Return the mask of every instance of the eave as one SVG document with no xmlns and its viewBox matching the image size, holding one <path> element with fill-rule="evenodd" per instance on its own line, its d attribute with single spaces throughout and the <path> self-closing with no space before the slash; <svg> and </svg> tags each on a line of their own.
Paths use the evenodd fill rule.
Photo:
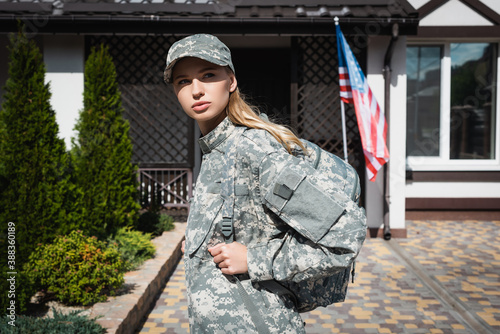
<svg viewBox="0 0 500 334">
<path fill-rule="evenodd" d="M 188 34 L 202 32 L 217 34 L 244 35 L 315 35 L 322 34 L 329 35 L 334 34 L 334 22 L 332 17 L 280 18 L 282 17 L 268 18 L 195 17 L 174 17 L 154 15 L 130 16 L 95 15 L 90 17 L 82 15 L 66 15 L 62 16 L 46 15 L 0 15 L 0 32 L 17 32 L 17 24 L 19 20 L 25 24 L 29 33 L 36 33 L 107 34 L 113 33 L 128 34 Z M 351 18 L 340 17 L 340 23 L 344 34 L 355 35 L 390 35 L 392 31 L 392 25 L 398 22 L 400 35 L 413 35 L 417 33 L 418 19 L 398 18 Z"/>
</svg>

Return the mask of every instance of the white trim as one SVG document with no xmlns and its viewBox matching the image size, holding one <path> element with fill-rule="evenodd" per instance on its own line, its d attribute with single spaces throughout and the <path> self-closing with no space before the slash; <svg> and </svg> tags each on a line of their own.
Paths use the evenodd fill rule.
<svg viewBox="0 0 500 334">
<path fill-rule="evenodd" d="M 406 193 L 406 198 L 500 198 L 500 182 L 407 182 L 405 191 Z"/>
<path fill-rule="evenodd" d="M 440 133 L 439 143 L 440 149 L 440 158 L 443 160 L 447 160 L 450 155 L 450 128 L 449 126 L 450 122 L 451 88 L 451 66 L 450 43 L 445 43 L 443 50 L 443 58 L 441 64 L 441 90 Z"/>
<path fill-rule="evenodd" d="M 441 160 L 437 158 L 413 157 L 407 157 L 407 165 L 411 170 L 416 171 L 500 171 L 500 165 L 498 160 L 490 160 L 480 161 L 483 163 L 479 165 L 477 160 L 451 160 L 447 162 Z"/>
<path fill-rule="evenodd" d="M 485 38 L 455 38 L 449 39 L 451 38 L 434 38 L 436 39 L 423 38 L 409 37 L 408 40 L 407 46 L 431 45 L 437 46 L 447 43 L 500 43 L 500 38 L 491 38 L 493 37 Z"/>
</svg>

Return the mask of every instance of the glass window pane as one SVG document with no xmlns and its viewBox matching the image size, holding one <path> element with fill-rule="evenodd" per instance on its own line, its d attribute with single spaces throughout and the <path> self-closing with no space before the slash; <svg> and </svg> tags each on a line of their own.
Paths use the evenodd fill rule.
<svg viewBox="0 0 500 334">
<path fill-rule="evenodd" d="M 496 88 L 494 84 L 496 69 L 495 65 L 497 44 L 485 43 L 452 43 L 450 47 L 451 65 L 451 97 L 450 142 L 450 159 L 494 159 L 495 118 L 494 120 Z"/>
<path fill-rule="evenodd" d="M 407 73 L 407 146 L 406 148 L 407 156 L 439 156 L 440 119 L 441 75 L 441 60 L 442 48 L 439 46 L 409 46 L 407 49 L 406 69 Z"/>
</svg>

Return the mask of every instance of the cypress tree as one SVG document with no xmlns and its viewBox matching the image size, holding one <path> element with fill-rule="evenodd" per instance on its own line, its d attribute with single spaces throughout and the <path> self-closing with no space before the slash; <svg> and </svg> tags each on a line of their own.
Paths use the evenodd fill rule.
<svg viewBox="0 0 500 334">
<path fill-rule="evenodd" d="M 136 167 L 131 163 L 132 155 L 132 145 L 129 135 L 129 123 L 122 117 L 123 109 L 117 79 L 116 70 L 107 47 L 102 46 L 92 49 L 85 65 L 84 104 L 75 128 L 78 132 L 78 137 L 73 142 L 73 152 L 76 180 L 78 185 L 84 193 L 84 205 L 86 213 L 82 230 L 103 239 L 115 233 L 119 227 L 132 226 L 138 215 L 139 205 L 136 200 L 137 194 Z"/>
<path fill-rule="evenodd" d="M 72 189 L 66 172 L 68 157 L 63 139 L 58 138 L 58 126 L 56 122 L 55 113 L 50 104 L 50 87 L 45 82 L 45 67 L 41 53 L 33 40 L 28 40 L 22 32 L 10 36 L 10 58 L 7 82 L 5 88 L 4 100 L 0 114 L 0 157 L 1 162 L 0 219 L 2 226 L 1 236 L 7 236 L 7 231 L 12 232 L 7 225 L 14 226 L 15 240 L 15 263 L 8 271 L 18 273 L 16 294 L 17 312 L 23 311 L 33 291 L 23 280 L 22 267 L 38 243 L 48 243 L 60 232 L 61 226 L 75 224 L 76 216 L 68 196 Z M 2 307 L 8 301 L 2 286 Z M 7 255 L 2 254 L 2 273 L 4 268 Z M 2 253 L 7 250 L 7 246 L 2 243 Z"/>
</svg>

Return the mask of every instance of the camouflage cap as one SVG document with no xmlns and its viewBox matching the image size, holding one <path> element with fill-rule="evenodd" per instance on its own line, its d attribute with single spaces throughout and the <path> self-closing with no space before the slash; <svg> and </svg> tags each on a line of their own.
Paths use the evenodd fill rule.
<svg viewBox="0 0 500 334">
<path fill-rule="evenodd" d="M 229 66 L 233 73 L 235 72 L 232 62 L 229 48 L 216 37 L 208 34 L 195 34 L 187 37 L 174 43 L 169 50 L 166 61 L 166 67 L 164 73 L 164 79 L 166 83 L 172 83 L 172 71 L 177 61 L 185 57 L 193 57 L 201 59 L 220 66 Z"/>
</svg>

